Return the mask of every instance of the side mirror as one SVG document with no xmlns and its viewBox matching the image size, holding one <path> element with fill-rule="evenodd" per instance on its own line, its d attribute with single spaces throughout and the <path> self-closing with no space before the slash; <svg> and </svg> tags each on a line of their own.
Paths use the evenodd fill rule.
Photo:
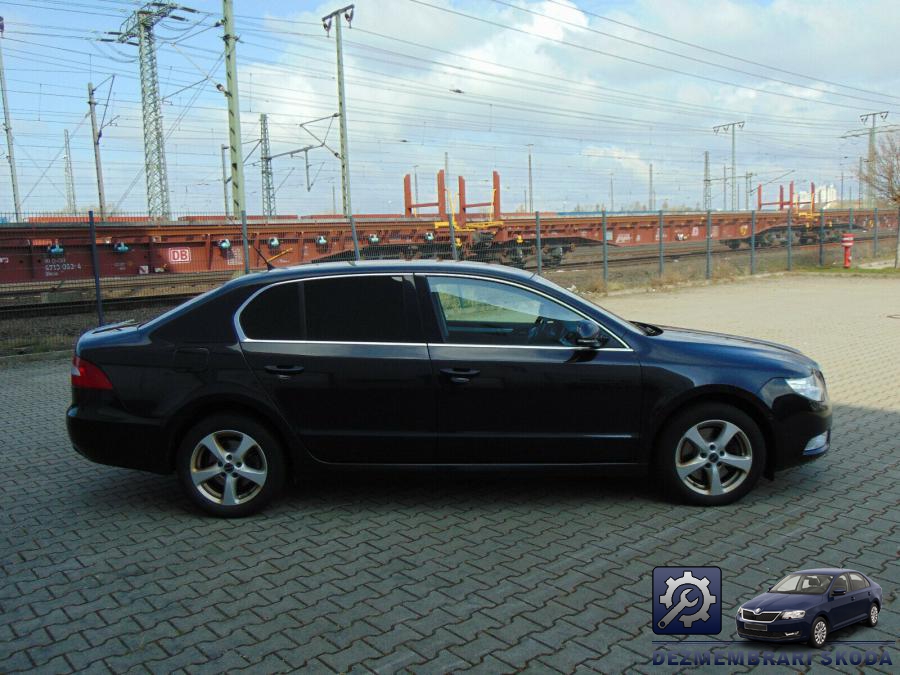
<svg viewBox="0 0 900 675">
<path fill-rule="evenodd" d="M 606 336 L 602 336 L 600 326 L 591 321 L 585 320 L 577 323 L 575 329 L 575 343 L 580 347 L 584 347 L 594 349 L 598 349 L 602 347 L 608 338 Z"/>
<path fill-rule="evenodd" d="M 838 586 L 839 587 L 834 587 L 832 590 L 832 595 L 837 596 L 846 594 L 847 591 L 846 588 Z"/>
</svg>

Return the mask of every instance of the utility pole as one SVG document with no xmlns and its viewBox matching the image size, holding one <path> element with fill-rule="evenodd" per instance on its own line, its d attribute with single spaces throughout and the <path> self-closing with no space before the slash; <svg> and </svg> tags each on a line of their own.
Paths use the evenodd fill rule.
<svg viewBox="0 0 900 675">
<path fill-rule="evenodd" d="M 614 175 L 611 171 L 610 176 L 610 211 L 614 211 Z"/>
<path fill-rule="evenodd" d="M 224 206 L 224 214 L 227 220 L 230 217 L 229 206 L 228 182 L 230 181 L 227 170 L 227 162 L 226 153 L 229 149 L 229 145 L 221 144 L 221 151 L 222 175 Z"/>
<path fill-rule="evenodd" d="M 100 133 L 98 129 L 96 115 L 96 101 L 94 98 L 94 89 L 92 83 L 88 83 L 88 101 L 91 120 L 96 175 L 98 196 L 98 208 L 99 222 L 104 222 L 106 218 L 106 213 L 105 196 L 99 144 L 100 140 Z"/>
<path fill-rule="evenodd" d="M 890 111 L 880 111 L 864 114 L 859 117 L 864 125 L 871 119 L 871 127 L 869 131 L 868 156 L 868 171 L 871 171 L 874 165 L 876 155 L 875 134 L 876 119 L 880 117 L 880 119 L 885 120 Z M 866 192 L 867 198 L 866 200 L 869 207 L 874 206 L 874 192 L 867 180 Z"/>
<path fill-rule="evenodd" d="M 527 209 L 530 213 L 534 211 L 533 193 L 532 164 L 532 156 L 533 144 L 528 144 L 528 194 Z"/>
<path fill-rule="evenodd" d="M 270 219 L 276 215 L 275 190 L 272 166 L 272 160 L 269 136 L 267 114 L 260 114 L 260 123 L 261 182 L 262 202 L 262 215 Z"/>
<path fill-rule="evenodd" d="M 844 194 L 844 173 L 842 169 L 841 173 L 840 192 L 840 196 L 841 208 L 843 208 Z"/>
<path fill-rule="evenodd" d="M 2 36 L 4 28 L 2 17 L 0 17 L 0 92 L 2 96 L 4 120 L 4 127 L 6 135 L 7 147 L 7 157 L 10 168 L 10 174 L 12 186 L 13 203 L 16 221 L 20 222 L 22 218 L 14 150 L 14 141 L 8 103 L 8 92 L 6 86 L 5 70 L 2 58 Z"/>
<path fill-rule="evenodd" d="M 163 3 L 150 1 L 135 11 L 122 25 L 116 35 L 116 42 L 132 45 L 137 40 L 139 59 L 146 181 L 148 212 L 151 219 L 167 219 L 171 218 L 165 150 L 165 137 L 163 127 L 155 44 L 154 26 L 178 10 L 195 11 L 170 3 Z M 183 20 L 182 16 L 173 17 Z"/>
<path fill-rule="evenodd" d="M 728 181 L 727 170 L 727 166 L 723 164 L 723 211 L 728 211 L 727 202 L 727 189 Z"/>
<path fill-rule="evenodd" d="M 347 131 L 347 121 L 345 97 L 344 74 L 342 46 L 342 18 L 346 19 L 349 28 L 354 14 L 354 5 L 348 5 L 327 15 L 322 18 L 323 25 L 328 35 L 333 25 L 335 29 L 338 99 L 338 108 L 340 127 L 340 155 L 342 179 L 342 199 L 344 216 L 350 220 L 356 260 L 360 258 L 355 222 L 352 211 L 349 166 L 349 155 Z"/>
<path fill-rule="evenodd" d="M 336 198 L 336 189 L 333 183 L 332 186 L 332 213 L 337 215 Z"/>
<path fill-rule="evenodd" d="M 649 210 L 655 210 L 655 203 L 653 185 L 653 165 L 651 162 L 649 165 L 649 193 L 648 198 Z"/>
<path fill-rule="evenodd" d="M 70 143 L 68 130 L 64 129 L 64 171 L 67 212 L 73 215 L 77 212 L 77 208 L 71 157 Z"/>
<path fill-rule="evenodd" d="M 243 167 L 239 97 L 235 44 L 239 38 L 235 34 L 233 8 L 232 0 L 223 0 L 223 19 L 225 63 L 226 69 L 226 88 L 219 87 L 227 97 L 229 122 L 229 139 L 231 178 L 232 212 L 236 218 L 246 211 L 244 176 Z"/>
<path fill-rule="evenodd" d="M 731 133 L 731 175 L 732 179 L 731 192 L 731 200 L 732 210 L 737 210 L 738 206 L 737 194 L 736 171 L 736 129 L 743 128 L 745 121 L 740 121 L 714 126 L 713 131 L 717 134 L 721 131 L 725 132 L 730 129 Z"/>
<path fill-rule="evenodd" d="M 750 196 L 752 189 L 751 182 L 752 178 L 755 174 L 751 172 L 747 172 L 745 175 L 745 210 L 750 211 Z"/>
<path fill-rule="evenodd" d="M 863 199 L 863 158 L 859 156 L 858 173 L 858 206 L 862 207 Z M 867 187 L 867 193 L 869 192 L 868 185 Z M 870 151 L 871 154 L 871 148 Z"/>
<path fill-rule="evenodd" d="M 414 187 L 414 196 L 416 204 L 420 203 L 419 202 L 418 184 L 417 173 L 417 169 L 418 165 L 413 165 Z M 416 216 L 417 214 L 417 210 L 416 208 Z"/>
<path fill-rule="evenodd" d="M 707 211 L 711 210 L 712 206 L 711 181 L 709 162 L 709 151 L 704 151 L 704 180 L 703 203 L 703 210 Z"/>
</svg>

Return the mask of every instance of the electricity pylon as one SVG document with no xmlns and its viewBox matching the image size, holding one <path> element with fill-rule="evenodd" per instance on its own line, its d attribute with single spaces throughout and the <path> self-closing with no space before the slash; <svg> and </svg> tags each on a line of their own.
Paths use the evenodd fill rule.
<svg viewBox="0 0 900 675">
<path fill-rule="evenodd" d="M 77 211 L 76 198 L 75 194 L 74 179 L 72 167 L 69 133 L 68 130 L 64 130 L 64 171 L 66 196 L 67 214 L 74 215 Z"/>
<path fill-rule="evenodd" d="M 267 114 L 260 114 L 260 142 L 261 164 L 262 192 L 262 215 L 269 218 L 276 216 L 275 190 L 272 166 L 272 161 L 270 145 Z"/>
<path fill-rule="evenodd" d="M 122 25 L 116 34 L 118 42 L 138 46 L 140 75 L 148 213 L 151 218 L 169 219 L 171 215 L 164 141 L 164 136 L 154 34 L 154 26 L 178 10 L 192 12 L 196 11 L 171 3 L 149 2 L 134 12 Z"/>
</svg>

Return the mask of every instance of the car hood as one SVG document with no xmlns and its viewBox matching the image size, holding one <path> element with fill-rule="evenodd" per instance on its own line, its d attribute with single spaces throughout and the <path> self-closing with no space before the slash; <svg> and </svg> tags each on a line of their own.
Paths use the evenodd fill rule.
<svg viewBox="0 0 900 675">
<path fill-rule="evenodd" d="M 753 338 L 675 327 L 662 327 L 663 331 L 660 335 L 651 339 L 663 341 L 687 349 L 701 352 L 706 356 L 720 355 L 730 361 L 756 362 L 761 359 L 777 363 L 790 369 L 806 371 L 819 369 L 818 364 L 798 350 L 781 344 Z"/>
<path fill-rule="evenodd" d="M 765 611 L 804 610 L 809 609 L 823 602 L 824 595 L 772 593 L 768 592 L 754 598 L 747 602 L 743 603 L 742 607 L 746 610 L 753 611 L 758 608 Z"/>
</svg>

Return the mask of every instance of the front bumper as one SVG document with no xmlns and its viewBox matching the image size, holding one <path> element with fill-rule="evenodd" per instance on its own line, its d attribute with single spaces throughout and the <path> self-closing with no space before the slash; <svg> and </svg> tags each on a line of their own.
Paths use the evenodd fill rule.
<svg viewBox="0 0 900 675">
<path fill-rule="evenodd" d="M 792 620 L 776 620 L 768 623 L 756 624 L 744 621 L 740 618 L 735 619 L 738 635 L 742 638 L 761 641 L 774 642 L 785 642 L 804 641 L 808 639 L 810 627 L 804 619 Z"/>
<path fill-rule="evenodd" d="M 772 413 L 772 428 L 775 444 L 773 469 L 780 470 L 822 457 L 829 450 L 831 442 L 832 412 L 830 401 L 827 397 L 821 402 L 813 401 L 793 392 L 782 380 L 772 380 L 762 391 L 763 398 L 769 400 Z"/>
</svg>

